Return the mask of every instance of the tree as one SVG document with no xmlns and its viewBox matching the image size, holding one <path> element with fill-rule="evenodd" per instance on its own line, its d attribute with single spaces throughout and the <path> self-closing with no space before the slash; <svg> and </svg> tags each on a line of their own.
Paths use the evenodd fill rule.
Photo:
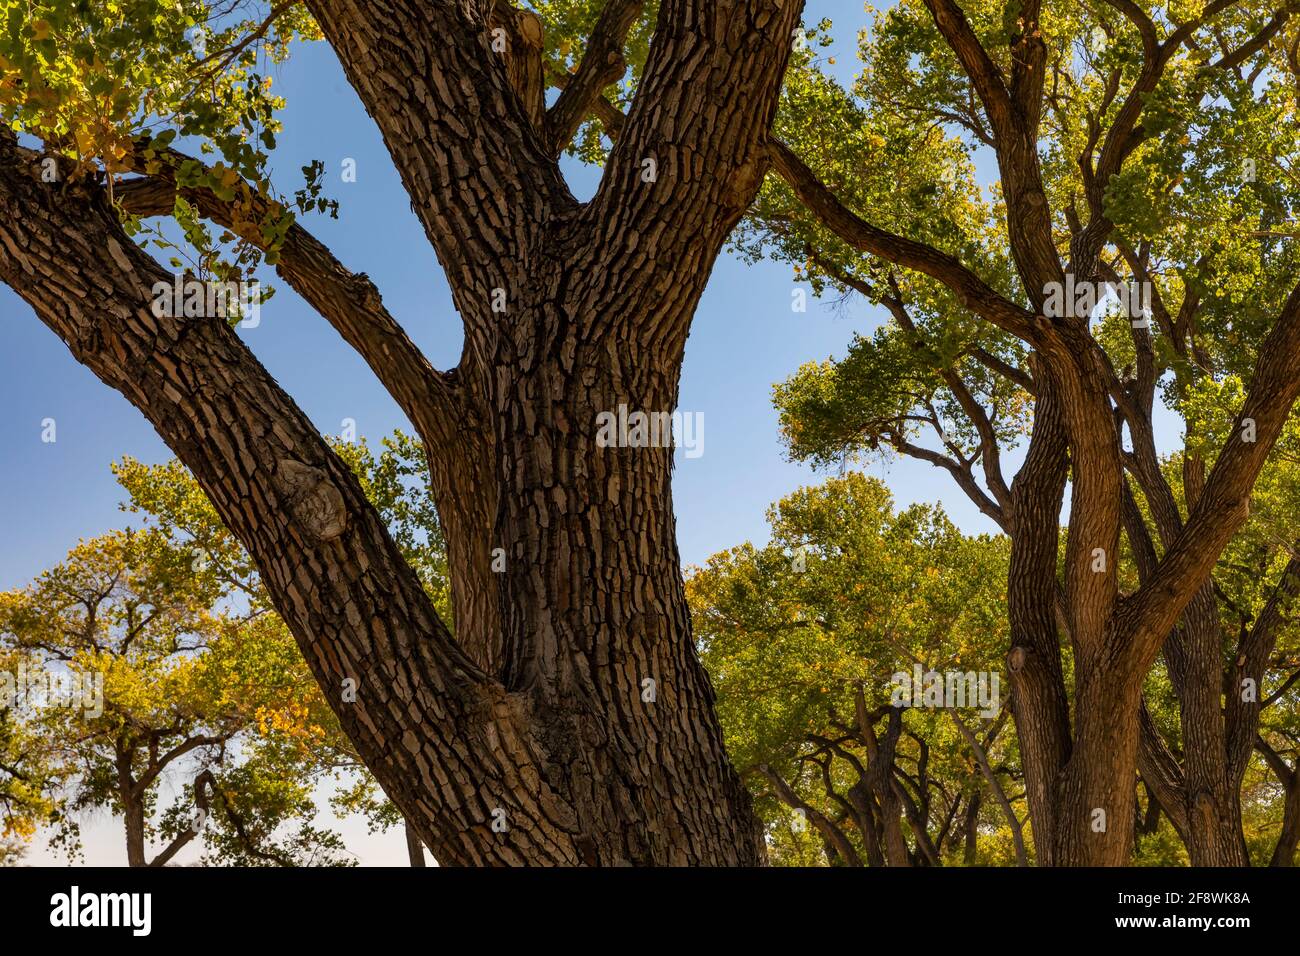
<svg viewBox="0 0 1300 956">
<path fill-rule="evenodd" d="M 1120 864 L 1131 856 L 1138 762 L 1202 863 L 1245 863 L 1238 792 L 1257 734 L 1257 705 L 1222 706 L 1221 630 L 1210 575 L 1245 516 L 1249 492 L 1300 392 L 1300 292 L 1293 283 L 1295 22 L 1290 5 L 1218 0 L 1185 10 L 1111 0 L 1098 4 L 903 2 L 880 16 L 865 42 L 868 72 L 851 93 L 824 78 L 797 24 L 798 1 L 588 3 L 381 5 L 359 22 L 330 0 L 215 18 L 204 4 L 7 4 L 12 29 L 0 50 L 4 117 L 33 140 L 0 143 L 0 272 L 79 359 L 138 406 L 194 474 L 251 556 L 356 749 L 423 838 L 447 862 L 756 862 L 763 852 L 747 796 L 726 760 L 707 682 L 695 658 L 677 564 L 665 448 L 597 446 L 597 417 L 620 406 L 663 413 L 675 404 L 683 341 L 714 258 L 773 168 L 752 222 L 814 278 L 861 290 L 891 310 L 918 392 L 866 437 L 942 465 L 1011 536 L 1009 673 L 1039 863 Z M 431 489 L 448 546 L 456 636 L 451 636 L 349 472 L 223 320 L 150 308 L 151 291 L 174 280 L 132 242 L 144 218 L 172 215 L 184 229 L 202 278 L 241 276 L 263 258 L 360 352 L 409 417 L 429 454 Z M 439 374 L 416 352 L 366 277 L 347 272 L 289 213 L 328 207 L 312 177 L 290 202 L 266 182 L 277 104 L 255 64 L 320 29 L 378 127 L 451 285 L 467 340 L 460 366 Z M 1220 443 L 1185 461 L 1182 511 L 1160 470 L 1154 437 L 1155 391 L 1170 383 L 1175 409 L 1202 383 L 1234 374 L 1244 385 Z M 1183 734 L 1200 740 L 1176 775 L 1142 717 L 1143 682 L 1159 655 L 1174 660 Z M 1090 322 L 1101 283 L 1147 283 L 1151 320 Z M 589 203 L 575 202 L 555 164 L 575 136 L 583 156 L 605 155 L 602 183 Z M 999 445 L 1032 406 L 1032 433 L 1018 474 L 1006 481 Z M 969 172 L 979 147 L 999 170 L 996 190 L 982 191 Z M 769 135 L 791 46 L 800 48 L 776 132 Z M 177 133 L 221 155 L 212 165 L 173 149 Z M 1121 538 L 1141 578 L 1121 591 Z M 1065 555 L 1056 554 L 1067 478 L 1070 498 Z M 911 441 L 921 423 L 936 427 L 938 449 Z M 592 113 L 612 144 L 606 151 L 582 120 Z M 638 696 L 647 677 L 661 688 L 653 708 Z M 199 54 L 186 36 L 197 22 L 208 44 Z M 967 423 L 943 423 L 945 404 Z"/>
<path fill-rule="evenodd" d="M 73 854 L 79 849 L 78 820 L 84 813 L 106 808 L 122 818 L 128 866 L 162 866 L 203 833 L 210 859 L 241 863 L 329 863 L 341 860 L 338 836 L 312 828 L 311 774 L 315 741 L 327 733 L 317 722 L 328 713 L 293 641 L 274 615 L 221 608 L 232 591 L 215 566 L 199 567 L 191 547 L 179 547 L 165 532 L 151 528 L 116 532 L 83 542 L 29 587 L 0 595 L 0 642 L 20 655 L 25 667 L 73 691 L 50 699 L 28 716 L 25 734 L 58 778 L 59 806 L 54 842 Z M 155 820 L 162 782 L 180 772 L 186 780 L 179 797 Z M 280 827 L 297 822 L 299 831 L 281 841 Z M 160 835 L 163 847 L 150 860 L 147 845 Z"/>
<path fill-rule="evenodd" d="M 1135 820 L 1134 780 L 1138 765 L 1166 811 L 1182 822 L 1195 864 L 1245 864 L 1238 795 L 1253 745 L 1259 708 L 1224 690 L 1224 681 L 1257 672 L 1270 640 L 1251 645 L 1239 675 L 1227 674 L 1211 576 L 1219 556 L 1246 519 L 1251 488 L 1292 409 L 1300 354 L 1300 291 L 1295 286 L 1295 247 L 1284 238 L 1295 211 L 1295 18 L 1289 5 L 1213 2 L 1187 12 L 1125 2 L 1053 5 L 916 0 L 884 12 L 861 45 L 866 71 L 850 91 L 813 69 L 792 73 L 776 132 L 792 145 L 773 152 L 780 175 L 756 205 L 748 248 L 799 263 L 801 275 L 865 295 L 890 312 L 890 328 L 839 365 L 807 369 L 780 395 L 796 455 L 885 448 L 941 466 L 1011 539 L 1008 669 L 1039 863 L 1120 865 L 1130 858 Z M 1233 377 L 1241 384 L 1222 430 L 1186 461 L 1178 495 L 1160 468 L 1155 438 L 1156 393 L 1199 437 L 1186 405 L 1196 390 Z M 1143 717 L 1142 682 L 1160 655 L 1171 667 L 1187 749 L 1178 768 Z M 983 190 L 974 171 L 981 154 L 998 170 L 994 189 Z M 1009 481 L 1003 464 L 1025 430 L 1019 471 Z M 1136 580 L 1122 582 L 1121 539 L 1131 548 Z M 1068 481 L 1069 507 L 1064 554 L 1056 547 Z"/>
<path fill-rule="evenodd" d="M 254 563 L 221 521 L 193 478 L 178 461 L 149 466 L 127 457 L 113 471 L 129 497 L 122 510 L 140 517 L 146 528 L 111 533 L 81 544 L 29 588 L 0 596 L 0 642 L 9 676 L 21 665 L 36 673 L 100 678 L 94 699 L 79 707 L 30 706 L 29 696 L 10 694 L 13 706 L 4 712 L 6 831 L 28 838 L 39 821 L 56 825 L 56 843 L 76 853 L 79 817 L 86 811 L 105 807 L 122 815 L 131 865 L 146 865 L 148 837 L 161 836 L 165 844 L 151 865 L 163 865 L 201 834 L 207 863 L 231 865 L 317 865 L 349 862 L 337 834 L 314 827 L 314 788 L 327 777 L 353 776 L 351 787 L 334 805 L 343 812 L 362 811 L 385 827 L 402 819 L 382 796 L 326 704 L 286 628 L 272 608 Z M 424 454 L 411 437 L 397 432 L 373 451 L 365 441 L 331 443 L 351 469 L 436 606 L 446 607 L 449 599 L 444 548 L 429 498 Z M 158 788 L 168 775 L 181 778 L 180 797 L 156 815 Z"/>
<path fill-rule="evenodd" d="M 935 866 L 954 861 L 1028 862 L 1018 768 L 1000 685 L 991 683 L 1005 639 L 1006 540 L 963 537 L 938 509 L 918 505 L 895 513 L 887 488 L 874 479 L 853 472 L 784 498 L 771 510 L 772 541 L 760 550 L 749 544 L 718 554 L 687 580 L 704 660 L 715 680 L 728 746 L 755 792 L 770 834 L 796 822 L 820 836 L 829 859 L 839 865 Z M 935 686 L 946 686 L 949 675 L 960 674 L 961 697 L 927 700 L 910 692 L 916 669 Z"/>
<path fill-rule="evenodd" d="M 563 53 L 538 16 L 495 3 L 376 4 L 359 20 L 350 6 L 327 0 L 257 15 L 224 17 L 196 2 L 5 5 L 13 27 L 3 42 L 6 120 L 40 143 L 0 142 L 0 275 L 93 372 L 138 407 L 195 477 L 247 551 L 357 752 L 439 860 L 448 863 L 758 863 L 764 850 L 746 792 L 726 760 L 707 680 L 694 652 L 673 532 L 668 448 L 597 448 L 597 416 L 622 404 L 652 413 L 674 408 L 687 328 L 717 253 L 758 189 L 768 164 L 767 137 L 800 8 L 798 0 L 663 0 L 636 91 L 593 199 L 576 202 L 556 162 L 603 90 L 624 75 L 622 43 L 642 4 L 554 5 L 589 26 L 583 54 Z M 152 289 L 175 280 L 130 239 L 112 202 L 138 217 L 174 214 L 179 198 L 238 242 L 224 279 L 255 249 L 363 356 L 406 413 L 430 455 L 431 488 L 448 546 L 456 630 L 454 639 L 347 468 L 224 320 L 154 314 Z M 467 341 L 459 367 L 439 373 L 417 352 L 365 277 L 348 272 L 290 216 L 265 181 L 265 151 L 274 147 L 273 100 L 255 67 L 260 48 L 279 56 L 294 33 L 319 27 L 377 126 L 451 285 Z M 211 166 L 173 151 L 173 131 L 222 153 Z M 577 60 L 556 102 L 544 108 L 546 72 Z M 57 187 L 40 181 L 43 157 L 61 172 Z M 647 676 L 661 688 L 654 707 L 639 698 Z M 196 22 L 207 38 L 202 56 L 186 40 Z"/>
<path fill-rule="evenodd" d="M 1297 647 L 1296 595 L 1300 592 L 1300 560 L 1297 556 L 1300 528 L 1297 524 L 1297 428 L 1291 420 L 1252 492 L 1250 518 L 1225 550 L 1215 570 L 1213 582 L 1224 633 L 1220 663 L 1228 714 L 1248 708 L 1257 715 L 1251 724 L 1229 723 L 1237 735 L 1254 728 L 1256 761 L 1242 770 L 1242 836 L 1255 862 L 1279 866 L 1292 866 L 1300 836 L 1295 778 L 1297 700 L 1292 690 L 1300 676 L 1300 654 Z M 1221 402 L 1202 403 L 1207 431 L 1221 430 L 1227 425 Z M 1172 456 L 1164 468 L 1173 475 L 1182 470 L 1181 456 Z M 1173 746 L 1194 747 L 1195 741 L 1181 741 L 1178 734 L 1166 733 Z M 1174 674 L 1177 659 L 1164 669 Z"/>
</svg>

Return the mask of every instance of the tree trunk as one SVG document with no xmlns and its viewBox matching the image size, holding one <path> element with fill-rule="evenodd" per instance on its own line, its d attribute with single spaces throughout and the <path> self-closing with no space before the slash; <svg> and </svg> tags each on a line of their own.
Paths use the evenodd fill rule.
<svg viewBox="0 0 1300 956">
<path fill-rule="evenodd" d="M 457 637 L 450 635 L 351 473 L 223 319 L 154 315 L 150 289 L 174 280 L 125 236 L 99 185 L 41 183 L 37 159 L 0 134 L 0 272 L 83 364 L 139 408 L 188 468 L 260 568 L 265 585 L 361 758 L 441 864 L 760 864 L 766 855 L 748 794 L 726 758 L 709 683 L 696 657 L 681 577 L 670 491 L 671 447 L 600 447 L 597 414 L 619 410 L 671 413 L 688 326 L 717 254 L 763 180 L 767 136 L 801 3 L 664 1 L 638 99 L 591 202 L 574 201 L 492 49 L 483 4 L 390 4 L 357 17 L 349 4 L 324 0 L 308 4 L 381 132 L 448 278 L 467 333 L 461 368 L 434 373 L 388 316 L 368 280 L 348 273 L 301 230 L 293 231 L 278 267 L 363 355 L 411 417 L 426 445 L 451 558 Z"/>
<path fill-rule="evenodd" d="M 1034 430 L 1024 464 L 1012 483 L 1011 552 L 1008 586 L 1008 613 L 1011 636 L 1007 665 L 1012 687 L 1011 706 L 1024 765 L 1026 791 L 1037 863 L 1041 866 L 1055 865 L 1056 777 L 1071 752 L 1071 734 L 1069 705 L 1064 682 L 1056 604 L 1059 519 L 1068 470 L 1068 443 L 1055 392 L 1045 368 L 1038 372 Z"/>
<path fill-rule="evenodd" d="M 1076 674 L 1076 724 L 1073 751 L 1058 779 L 1055 792 L 1053 857 L 1056 865 L 1079 866 L 1122 866 L 1130 863 L 1135 817 L 1134 789 L 1139 730 L 1140 674 L 1135 680 L 1131 669 L 1080 666 Z"/>
<path fill-rule="evenodd" d="M 144 807 L 140 800 L 129 799 L 124 802 L 123 809 L 127 855 L 128 867 L 146 867 L 145 834 Z"/>
<path fill-rule="evenodd" d="M 980 792 L 976 791 L 972 796 L 966 809 L 962 828 L 963 838 L 963 865 L 968 866 L 974 866 L 977 860 L 978 844 L 978 829 L 981 800 Z"/>
<path fill-rule="evenodd" d="M 1300 843 L 1300 773 L 1293 772 L 1286 784 L 1283 823 L 1269 865 L 1273 867 L 1294 867 L 1297 848 Z"/>
<path fill-rule="evenodd" d="M 423 868 L 427 866 L 422 842 L 413 827 L 403 820 L 403 827 L 410 866 L 417 868 Z"/>
<path fill-rule="evenodd" d="M 867 717 L 860 690 L 857 696 L 858 732 L 867 750 L 868 757 L 866 782 L 874 796 L 881 826 L 881 841 L 886 865 L 892 867 L 906 867 L 911 865 L 911 856 L 902 827 L 903 807 L 893 777 L 898 742 L 902 732 L 902 713 L 900 708 L 892 707 L 887 709 L 885 730 L 877 737 L 869 717 Z"/>
<path fill-rule="evenodd" d="M 150 259 L 119 240 L 112 212 L 96 203 L 62 203 L 50 212 L 34 194 L 2 218 L 24 224 L 26 253 L 0 263 L 23 274 L 29 290 L 45 289 L 38 310 L 83 360 L 142 409 L 197 477 L 225 521 L 246 544 L 330 701 L 367 763 L 441 862 L 666 863 L 756 864 L 763 860 L 762 840 L 747 794 L 725 758 L 708 682 L 696 658 L 682 586 L 668 491 L 670 449 L 595 449 L 595 412 L 629 398 L 651 409 L 672 408 L 676 381 L 647 367 L 602 390 L 580 391 L 554 358 L 515 378 L 514 400 L 498 419 L 504 506 L 498 533 L 508 556 L 503 585 L 507 639 L 519 663 L 503 685 L 486 676 L 451 640 L 351 475 L 221 319 L 159 319 L 141 302 L 140 277 L 168 281 Z M 97 253 L 66 238 L 86 230 L 86 221 L 98 222 L 98 246 L 126 264 L 116 291 L 86 269 Z"/>
<path fill-rule="evenodd" d="M 1241 819 L 1240 788 L 1246 762 L 1240 762 L 1238 772 L 1231 771 L 1224 713 L 1223 639 L 1216 598 L 1210 584 L 1203 585 L 1189 604 L 1176 638 L 1166 642 L 1166 654 L 1179 702 L 1184 756 L 1183 787 L 1186 825 L 1186 842 L 1192 866 L 1250 866 Z"/>
<path fill-rule="evenodd" d="M 146 867 L 144 800 L 137 787 L 132 771 L 132 755 L 130 749 L 123 747 L 119 741 L 115 760 L 118 793 L 122 808 L 128 867 Z"/>
<path fill-rule="evenodd" d="M 713 710 L 713 691 L 696 657 L 682 581 L 670 492 L 671 447 L 596 447 L 597 416 L 620 407 L 663 414 L 676 407 L 676 362 L 644 353 L 600 375 L 597 354 L 617 347 L 609 340 L 548 342 L 540 333 L 529 353 L 503 357 L 494 380 L 508 383 L 503 395 L 495 396 L 500 487 L 505 488 L 497 528 L 506 566 L 501 578 L 507 684 L 526 696 L 533 721 L 544 727 L 541 773 L 568 796 L 580 828 L 613 841 L 588 848 L 591 858 L 690 862 L 682 837 L 729 863 L 756 863 L 754 832 L 737 831 L 737 821 L 753 826 L 745 791 L 728 766 L 716 722 L 700 718 Z M 658 317 L 651 312 L 634 313 L 611 289 L 608 301 L 638 324 L 652 325 Z M 574 287 L 583 271 L 566 266 L 553 281 Z M 639 807 L 638 827 L 621 823 L 629 807 Z M 681 800 L 692 791 L 708 798 Z"/>
</svg>

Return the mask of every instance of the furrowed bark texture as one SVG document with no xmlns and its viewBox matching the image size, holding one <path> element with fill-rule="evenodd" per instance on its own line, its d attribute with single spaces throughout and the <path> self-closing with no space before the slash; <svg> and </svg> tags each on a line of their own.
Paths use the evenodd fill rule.
<svg viewBox="0 0 1300 956">
<path fill-rule="evenodd" d="M 1012 547 L 1008 586 L 1008 611 L 1012 643 L 1006 664 L 1012 685 L 1012 708 L 1021 748 L 1025 755 L 1026 795 L 1030 810 L 1037 860 L 1040 865 L 1052 865 L 1055 859 L 1053 817 L 1057 768 L 1062 767 L 1071 747 L 1068 699 L 1065 691 L 1054 601 L 1061 503 L 1068 471 L 1067 438 L 1055 391 L 1047 375 L 1039 374 L 1034 429 L 1025 463 L 1012 483 Z"/>
<path fill-rule="evenodd" d="M 443 864 L 758 864 L 764 845 L 747 793 L 726 757 L 708 680 L 696 658 L 682 582 L 670 493 L 671 448 L 597 446 L 598 415 L 620 408 L 663 414 L 676 408 L 680 363 L 690 320 L 722 243 L 757 191 L 766 167 L 766 141 L 800 3 L 771 1 L 663 2 L 643 84 L 594 199 L 581 205 L 568 192 L 545 138 L 572 127 L 571 111 L 610 70 L 582 82 L 558 117 L 538 109 L 529 50 L 494 51 L 490 4 L 322 3 L 309 4 L 384 139 L 450 283 L 467 335 L 461 366 L 441 375 L 422 362 L 363 276 L 350 275 L 303 231 L 291 231 L 279 271 L 361 353 L 403 406 L 427 446 L 452 565 L 457 636 L 450 636 L 353 477 L 228 325 L 219 319 L 158 318 L 149 307 L 153 283 L 172 279 L 123 235 L 101 189 L 91 183 L 51 189 L 9 137 L 0 141 L 0 274 L 94 373 L 139 408 L 188 467 L 261 568 L 266 585 L 357 750 L 418 836 Z M 630 14 L 607 17 L 600 43 L 615 46 Z M 510 34 L 527 35 L 534 26 L 515 19 Z"/>
</svg>

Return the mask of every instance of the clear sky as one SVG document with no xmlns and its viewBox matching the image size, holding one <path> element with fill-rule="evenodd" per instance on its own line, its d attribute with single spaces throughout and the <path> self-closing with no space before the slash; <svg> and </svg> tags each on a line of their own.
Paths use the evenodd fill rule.
<svg viewBox="0 0 1300 956">
<path fill-rule="evenodd" d="M 752 267 L 725 253 L 719 260 L 694 322 L 686 350 L 679 408 L 704 414 L 704 455 L 694 459 L 678 455 L 673 487 L 683 562 L 699 563 L 718 550 L 765 537 L 764 513 L 770 504 L 799 486 L 820 480 L 809 468 L 784 460 L 770 390 L 805 361 L 843 354 L 854 333 L 868 334 L 883 317 L 859 299 L 842 306 L 813 299 L 803 315 L 791 311 L 791 268 L 766 262 Z M 62 557 L 79 540 L 127 523 L 117 506 L 123 496 L 108 467 L 125 454 L 151 463 L 173 457 L 144 418 L 116 392 L 101 384 L 11 290 L 0 285 L 0 506 L 0 589 L 19 587 Z M 340 202 L 339 220 L 314 215 L 303 222 L 348 268 L 371 275 L 390 310 L 437 367 L 449 368 L 460 359 L 461 331 L 441 269 L 411 209 L 381 139 L 327 45 L 309 43 L 275 74 L 275 84 L 288 103 L 273 163 L 275 183 L 287 193 L 301 185 L 300 167 L 318 158 L 327 166 L 326 192 Z M 358 432 L 375 441 L 399 427 L 410 429 L 394 402 L 337 334 L 281 281 L 277 294 L 262 310 L 260 326 L 239 332 L 258 357 L 324 433 L 338 433 L 344 418 L 356 419 Z M 927 465 L 902 462 L 871 470 L 886 479 L 901 504 L 938 500 L 967 531 L 994 531 L 947 476 Z M 805 23 L 827 16 L 834 21 L 836 69 L 846 80 L 856 68 L 856 31 L 868 22 L 860 0 L 808 0 Z M 399 832 L 368 838 L 362 822 L 341 824 L 348 845 L 365 864 L 404 864 L 406 848 Z M 84 827 L 87 863 L 108 865 L 125 862 L 119 827 L 102 818 Z M 565 167 L 575 194 L 583 198 L 593 191 L 599 172 L 570 164 Z M 30 863 L 62 862 L 38 843 L 27 857 Z M 356 183 L 343 183 L 340 174 L 344 158 L 356 160 Z M 57 442 L 42 442 L 42 420 L 57 422 Z"/>
</svg>

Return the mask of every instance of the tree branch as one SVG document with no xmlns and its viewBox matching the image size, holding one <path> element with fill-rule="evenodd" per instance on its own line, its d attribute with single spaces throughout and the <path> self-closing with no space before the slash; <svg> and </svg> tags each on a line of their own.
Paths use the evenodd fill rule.
<svg viewBox="0 0 1300 956">
<path fill-rule="evenodd" d="M 963 306 L 1008 332 L 1030 342 L 1036 339 L 1032 314 L 1004 297 L 953 257 L 922 243 L 883 230 L 864 221 L 842 204 L 795 153 L 777 139 L 767 144 L 773 167 L 789 184 L 799 199 L 818 220 L 842 240 L 858 250 L 936 279 L 951 289 Z"/>
<path fill-rule="evenodd" d="M 544 146 L 550 156 L 559 157 L 606 87 L 619 80 L 626 70 L 623 48 L 628 32 L 640 15 L 644 5 L 643 0 L 606 0 L 588 42 L 577 71 L 569 77 L 555 103 L 545 114 Z"/>
<path fill-rule="evenodd" d="M 1251 388 L 1189 518 L 1146 585 L 1124 604 L 1123 612 L 1136 635 L 1133 648 L 1139 662 L 1150 660 L 1186 605 L 1209 574 L 1223 547 L 1246 519 L 1250 490 L 1300 391 L 1300 285 L 1289 296 L 1279 317 L 1262 344 Z M 1254 441 L 1243 440 L 1247 420 L 1254 425 Z"/>
<path fill-rule="evenodd" d="M 307 0 L 308 6 L 340 60 L 347 77 L 378 126 L 418 216 L 448 275 L 456 303 L 472 332 L 495 324 L 491 308 L 493 289 L 522 285 L 527 279 L 529 258 L 542 244 L 544 224 L 552 212 L 577 206 L 555 164 L 544 152 L 526 106 L 512 86 L 507 68 L 488 23 L 491 4 L 442 3 L 358 5 L 349 0 Z"/>
<path fill-rule="evenodd" d="M 278 274 L 336 329 L 366 362 L 427 444 L 464 425 L 453 378 L 436 371 L 384 306 L 379 291 L 367 275 L 351 273 L 302 226 L 295 222 L 286 233 L 275 268 Z M 267 246 L 257 225 L 277 213 L 271 201 L 249 189 L 241 209 L 219 198 L 209 189 L 185 188 L 179 193 L 206 218 L 266 251 Z M 116 194 L 125 211 L 141 217 L 171 215 L 177 193 L 174 169 L 191 158 L 170 149 L 163 154 L 163 166 L 156 174 L 118 184 Z"/>
</svg>

